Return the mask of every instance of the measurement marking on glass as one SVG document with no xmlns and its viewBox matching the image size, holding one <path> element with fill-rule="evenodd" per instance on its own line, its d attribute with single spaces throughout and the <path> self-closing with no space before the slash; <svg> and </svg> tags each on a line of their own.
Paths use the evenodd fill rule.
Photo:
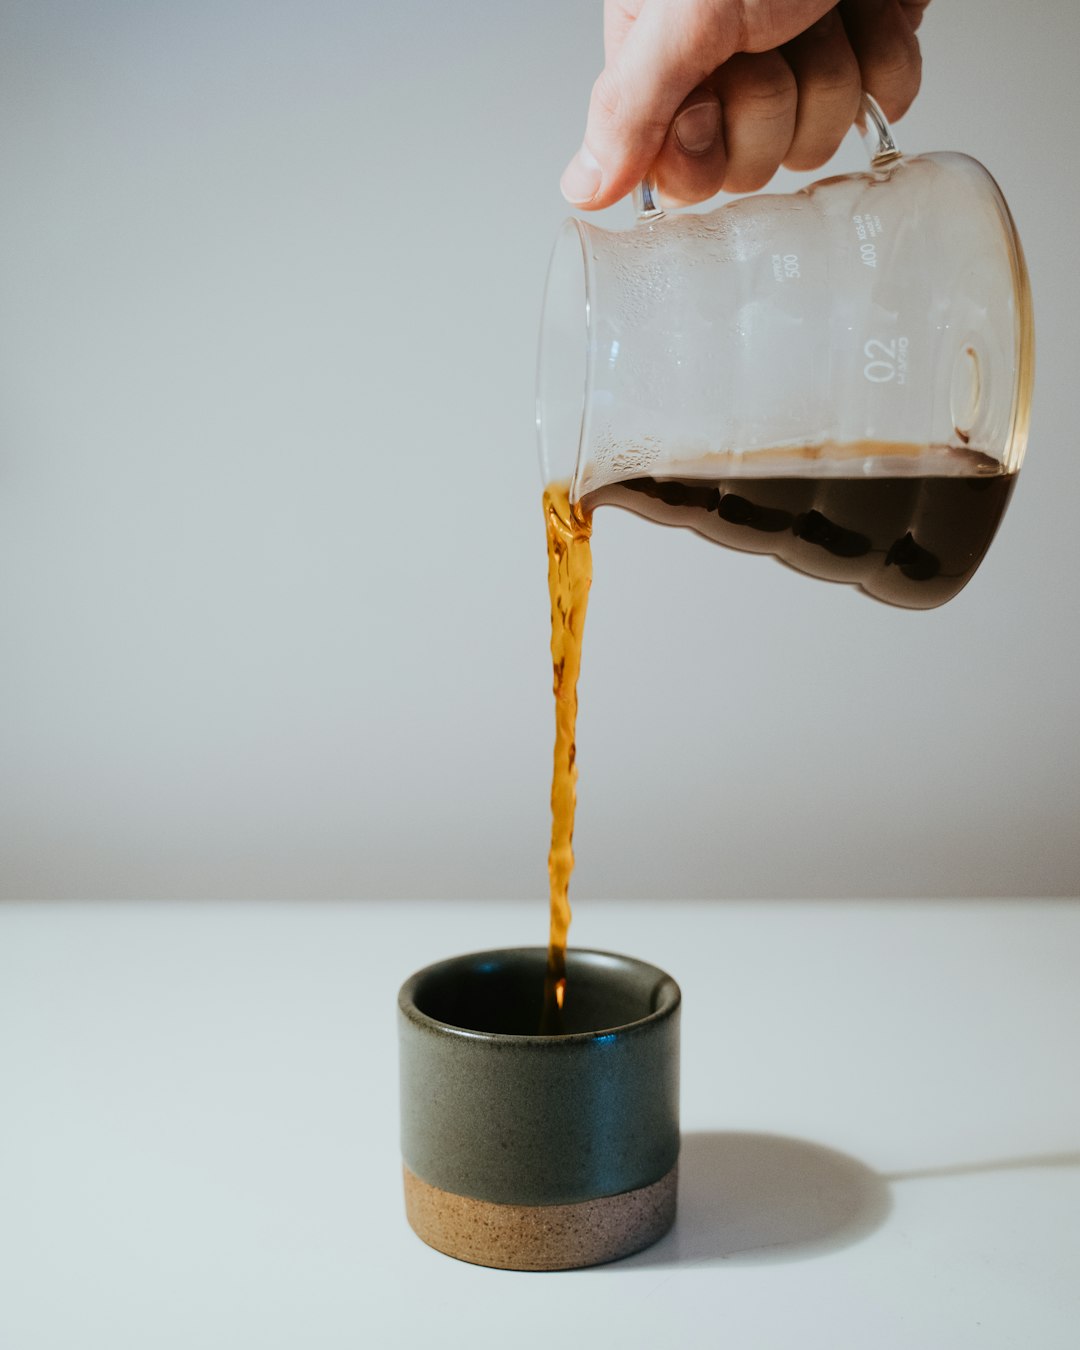
<svg viewBox="0 0 1080 1350">
<path fill-rule="evenodd" d="M 909 342 L 906 336 L 901 336 L 889 341 L 878 339 L 870 339 L 865 343 L 863 352 L 867 360 L 863 370 L 864 377 L 870 382 L 881 384 L 892 382 L 902 386 L 906 382 Z"/>
<path fill-rule="evenodd" d="M 772 256 L 772 267 L 774 278 L 777 282 L 782 282 L 801 278 L 799 255 L 793 253 L 781 254 L 775 252 Z"/>
</svg>

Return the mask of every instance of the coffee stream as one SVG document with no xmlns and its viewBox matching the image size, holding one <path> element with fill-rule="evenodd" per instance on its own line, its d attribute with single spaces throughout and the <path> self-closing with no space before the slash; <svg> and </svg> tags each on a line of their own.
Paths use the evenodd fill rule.
<svg viewBox="0 0 1080 1350">
<path fill-rule="evenodd" d="M 574 863 L 572 844 L 576 797 L 576 747 L 577 685 L 581 660 L 581 645 L 592 572 L 590 536 L 591 516 L 578 514 L 569 501 L 569 484 L 551 484 L 545 489 L 543 501 L 547 535 L 549 588 L 551 605 L 551 648 L 556 728 L 551 796 L 552 828 L 548 865 L 550 892 L 550 931 L 541 1034 L 557 1034 L 561 1027 L 566 977 L 565 956 L 571 914 L 567 892 Z"/>
<path fill-rule="evenodd" d="M 551 603 L 556 728 L 549 865 L 551 916 L 548 965 L 541 1033 L 559 1033 L 566 986 L 566 944 L 570 917 L 568 887 L 573 864 L 572 839 L 576 798 L 575 728 L 582 634 L 591 575 L 590 535 L 593 509 L 599 505 L 619 505 L 659 523 L 687 527 L 729 547 L 770 554 L 812 576 L 855 584 L 885 603 L 913 609 L 933 608 L 952 598 L 966 584 L 989 546 L 1011 495 L 1016 476 L 993 459 L 969 448 L 900 445 L 866 441 L 845 445 L 754 453 L 754 465 L 772 472 L 735 475 L 722 457 L 670 466 L 664 477 L 642 476 L 602 487 L 571 507 L 567 484 L 550 484 L 544 494 Z M 813 473 L 815 459 L 831 471 Z M 847 460 L 853 472 L 836 471 Z"/>
</svg>

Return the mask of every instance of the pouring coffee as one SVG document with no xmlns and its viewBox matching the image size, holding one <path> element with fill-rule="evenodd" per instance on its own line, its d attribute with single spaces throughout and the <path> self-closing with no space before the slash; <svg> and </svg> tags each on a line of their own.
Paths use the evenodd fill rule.
<svg viewBox="0 0 1080 1350">
<path fill-rule="evenodd" d="M 864 94 L 859 125 L 871 155 L 869 171 L 830 178 L 790 195 L 762 194 L 735 200 L 707 214 L 672 214 L 660 208 L 649 182 L 638 191 L 635 227 L 612 232 L 573 218 L 562 226 L 550 262 L 542 317 L 537 386 L 537 421 L 548 533 L 558 730 L 553 791 L 549 1007 L 560 997 L 574 805 L 576 677 L 591 561 L 588 553 L 592 514 L 599 505 L 619 505 L 660 524 L 685 526 L 723 545 L 771 555 L 810 576 L 850 583 L 889 605 L 926 610 L 951 600 L 971 578 L 994 536 L 1011 495 L 1026 447 L 1034 366 L 1033 316 L 1026 267 L 1016 228 L 1000 188 L 982 164 L 960 153 L 901 156 L 880 108 Z"/>
</svg>

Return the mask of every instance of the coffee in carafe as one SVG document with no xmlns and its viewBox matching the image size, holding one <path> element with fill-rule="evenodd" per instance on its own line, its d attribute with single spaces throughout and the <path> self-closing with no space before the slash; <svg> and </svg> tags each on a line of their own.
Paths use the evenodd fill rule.
<svg viewBox="0 0 1080 1350">
<path fill-rule="evenodd" d="M 687 527 L 718 543 L 741 550 L 769 554 L 809 576 L 856 585 L 872 597 L 904 608 L 931 609 L 953 598 L 969 580 L 988 548 L 1011 496 L 1016 477 L 988 455 L 965 448 L 919 448 L 867 443 L 829 449 L 828 474 L 815 477 L 807 469 L 820 450 L 755 456 L 755 474 L 723 474 L 723 465 L 714 460 L 666 466 L 663 476 L 643 476 L 610 483 L 585 496 L 581 508 L 587 519 L 599 505 L 619 505 L 657 523 Z M 877 473 L 855 472 L 874 461 Z"/>
</svg>

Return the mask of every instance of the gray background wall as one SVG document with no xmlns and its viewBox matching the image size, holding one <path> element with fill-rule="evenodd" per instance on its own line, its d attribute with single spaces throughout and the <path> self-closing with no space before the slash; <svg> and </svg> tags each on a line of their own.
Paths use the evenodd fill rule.
<svg viewBox="0 0 1080 1350">
<path fill-rule="evenodd" d="M 0 894 L 34 896 L 541 896 L 544 891 L 551 728 L 545 571 L 531 407 L 535 337 L 546 256 L 563 210 L 556 178 L 577 142 L 601 50 L 599 3 L 206 2 L 3 0 L 0 36 Z M 1077 526 L 1080 477 L 1075 435 L 1078 181 L 1070 163 L 1077 115 L 1080 9 L 1065 0 L 1026 8 L 1007 0 L 934 0 L 924 28 L 925 93 L 898 130 L 902 147 L 965 149 L 990 165 L 1010 198 L 1029 256 L 1038 316 L 1039 376 L 1030 456 L 1001 535 L 969 590 L 942 611 L 911 615 L 612 511 L 599 516 L 581 712 L 577 896 L 1064 894 L 1080 891 Z M 836 166 L 861 166 L 854 139 Z"/>
</svg>

